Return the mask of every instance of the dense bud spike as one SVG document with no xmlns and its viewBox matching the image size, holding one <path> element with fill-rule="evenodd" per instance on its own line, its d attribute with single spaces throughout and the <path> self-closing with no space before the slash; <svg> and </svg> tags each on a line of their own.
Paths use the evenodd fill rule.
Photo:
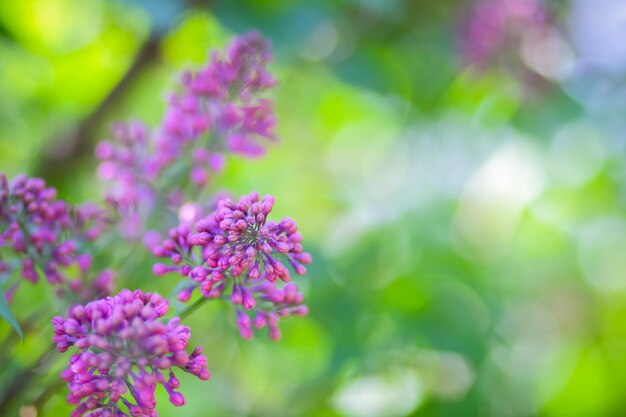
<svg viewBox="0 0 626 417">
<path fill-rule="evenodd" d="M 304 297 L 299 293 L 295 284 L 288 284 L 281 288 L 281 282 L 288 283 L 291 279 L 291 273 L 287 265 L 291 265 L 295 274 L 302 275 L 306 273 L 305 264 L 311 263 L 311 256 L 302 249 L 302 238 L 293 219 L 285 218 L 278 223 L 268 220 L 275 202 L 274 196 L 266 195 L 262 199 L 256 191 L 244 196 L 236 203 L 228 199 L 221 200 L 212 214 L 197 222 L 193 229 L 185 225 L 171 230 L 170 238 L 153 248 L 153 253 L 162 258 L 169 258 L 174 265 L 154 264 L 154 271 L 157 276 L 172 272 L 178 272 L 194 282 L 180 291 L 179 300 L 188 301 L 196 287 L 204 297 L 213 298 L 224 296 L 238 307 L 238 323 L 241 335 L 246 338 L 252 337 L 250 321 L 245 311 L 255 310 L 259 312 L 254 321 L 255 327 L 262 328 L 269 324 L 270 337 L 277 340 L 280 336 L 277 326 L 277 318 L 292 315 L 302 315 L 307 311 L 302 304 Z"/>
<path fill-rule="evenodd" d="M 53 340 L 60 352 L 66 352 L 70 346 L 75 346 L 81 351 L 70 358 L 69 367 L 61 373 L 61 377 L 68 382 L 70 393 L 67 399 L 68 403 L 78 405 L 71 416 L 87 416 L 104 415 L 115 410 L 117 416 L 156 416 L 155 388 L 158 383 L 166 389 L 173 404 L 180 407 L 185 404 L 184 396 L 175 390 L 181 386 L 173 371 L 176 367 L 205 380 L 210 377 L 206 358 L 202 354 L 202 348 L 196 348 L 190 355 L 186 351 L 190 335 L 189 328 L 180 324 L 180 318 L 174 318 L 166 322 L 162 321 L 169 308 L 167 301 L 158 294 L 124 290 L 115 296 L 91 302 L 84 306 L 76 306 L 71 309 L 67 318 L 55 317 L 52 321 L 54 332 Z M 125 406 L 128 412 L 120 411 L 121 403 Z M 164 374 L 167 370 L 168 378 Z"/>
<path fill-rule="evenodd" d="M 165 115 L 159 127 L 151 131 L 139 122 L 120 124 L 113 127 L 113 140 L 100 142 L 95 153 L 100 162 L 97 173 L 107 187 L 106 198 L 121 216 L 120 230 L 126 237 L 137 238 L 146 233 L 144 221 L 157 207 L 162 189 L 157 189 L 154 184 L 170 181 L 171 168 L 175 163 L 199 190 L 210 183 L 213 174 L 222 170 L 225 164 L 225 155 L 217 151 L 224 150 L 247 157 L 257 157 L 265 154 L 265 143 L 276 140 L 274 132 L 276 121 L 272 101 L 262 97 L 263 93 L 274 86 L 275 82 L 267 67 L 272 58 L 269 42 L 255 31 L 234 39 L 224 52 L 213 54 L 205 66 L 196 72 L 184 72 L 179 90 L 170 97 Z M 179 188 L 166 191 L 173 196 L 182 193 Z"/>
</svg>

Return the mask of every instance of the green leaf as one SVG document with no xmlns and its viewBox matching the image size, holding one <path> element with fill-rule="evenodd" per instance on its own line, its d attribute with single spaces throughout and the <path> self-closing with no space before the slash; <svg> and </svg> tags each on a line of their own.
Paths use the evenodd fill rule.
<svg viewBox="0 0 626 417">
<path fill-rule="evenodd" d="M 7 302 L 4 292 L 0 293 L 0 314 L 11 326 L 16 332 L 21 340 L 23 340 L 24 336 L 21 328 L 19 324 L 13 314 Z"/>
</svg>

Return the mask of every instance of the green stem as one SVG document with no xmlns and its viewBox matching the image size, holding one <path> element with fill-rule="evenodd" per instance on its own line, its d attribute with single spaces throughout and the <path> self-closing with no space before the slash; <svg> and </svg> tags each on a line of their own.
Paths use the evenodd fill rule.
<svg viewBox="0 0 626 417">
<path fill-rule="evenodd" d="M 45 308 L 41 308 L 35 311 L 20 324 L 22 330 L 25 337 L 32 332 L 38 331 L 42 323 L 40 319 L 43 318 L 48 309 L 46 306 Z M 0 360 L 4 361 L 17 342 L 20 340 L 18 336 L 15 332 L 10 332 L 0 343 Z"/>
<path fill-rule="evenodd" d="M 179 315 L 180 318 L 183 319 L 187 317 L 197 310 L 199 308 L 206 302 L 210 299 L 209 298 L 203 297 L 201 297 L 192 304 L 188 306 L 185 310 L 182 311 Z"/>
<path fill-rule="evenodd" d="M 7 415 L 6 413 L 13 400 L 14 400 L 20 397 L 19 393 L 28 388 L 37 375 L 39 373 L 47 368 L 51 361 L 55 358 L 54 353 L 56 349 L 56 344 L 51 344 L 48 349 L 45 350 L 33 364 L 31 367 L 23 370 L 13 379 L 14 383 L 10 385 L 0 398 L 0 415 Z"/>
<path fill-rule="evenodd" d="M 33 404 L 37 410 L 43 410 L 50 399 L 58 392 L 66 386 L 66 382 L 62 380 L 59 380 L 54 383 L 48 386 L 36 399 Z"/>
</svg>

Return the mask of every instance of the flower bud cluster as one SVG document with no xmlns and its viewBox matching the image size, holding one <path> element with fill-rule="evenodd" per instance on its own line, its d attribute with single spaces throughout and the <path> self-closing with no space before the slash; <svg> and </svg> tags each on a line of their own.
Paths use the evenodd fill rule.
<svg viewBox="0 0 626 417">
<path fill-rule="evenodd" d="M 304 275 L 306 271 L 305 265 L 311 263 L 311 256 L 303 251 L 301 235 L 294 220 L 285 218 L 278 222 L 268 221 L 274 202 L 274 197 L 267 195 L 261 199 L 258 193 L 252 192 L 235 203 L 227 199 L 220 201 L 216 210 L 212 215 L 196 223 L 194 232 L 187 223 L 171 230 L 169 238 L 153 248 L 154 256 L 171 259 L 171 264 L 156 263 L 153 269 L 156 276 L 174 272 L 189 278 L 191 282 L 180 291 L 178 299 L 187 302 L 197 288 L 203 297 L 211 298 L 228 297 L 232 303 L 248 310 L 257 309 L 266 320 L 257 319 L 259 328 L 269 324 L 271 333 L 279 316 L 306 314 L 306 308 L 301 306 L 302 298 L 295 285 L 289 285 L 280 290 L 279 282 L 291 282 L 291 271 L 285 264 L 290 264 L 295 274 Z"/>
<path fill-rule="evenodd" d="M 112 221 L 110 217 L 103 208 L 96 204 L 92 203 L 86 203 L 71 208 L 72 223 L 71 234 L 77 239 L 86 242 L 92 242 L 97 240 L 101 235 L 107 231 Z"/>
<path fill-rule="evenodd" d="M 248 157 L 261 156 L 265 151 L 263 141 L 275 140 L 274 130 L 276 122 L 272 102 L 261 97 L 264 91 L 274 86 L 275 82 L 267 69 L 271 56 L 269 43 L 256 32 L 236 38 L 222 54 L 213 54 L 208 64 L 197 72 L 184 72 L 179 90 L 171 96 L 164 118 L 159 128 L 150 133 L 141 123 L 118 125 L 113 132 L 114 140 L 101 142 L 96 149 L 96 156 L 101 161 L 98 171 L 100 179 L 107 185 L 106 198 L 120 213 L 122 223 L 120 229 L 126 236 L 139 237 L 145 230 L 145 221 L 153 214 L 157 205 L 164 202 L 157 197 L 179 196 L 182 189 L 179 184 L 188 177 L 196 191 L 205 187 L 213 173 L 221 171 L 225 164 L 225 151 Z"/>
<path fill-rule="evenodd" d="M 213 54 L 207 66 L 195 73 L 187 72 L 183 74 L 181 91 L 171 98 L 160 134 L 157 138 L 157 146 L 162 160 L 169 161 L 179 157 L 186 144 L 200 140 L 216 151 L 225 148 L 234 153 L 250 157 L 262 156 L 266 150 L 259 142 L 266 140 L 274 140 L 275 118 L 271 101 L 261 98 L 262 93 L 275 85 L 275 80 L 267 69 L 267 64 L 272 60 L 269 43 L 255 31 L 232 40 L 223 55 Z M 203 170 L 203 166 L 212 167 L 215 163 L 213 154 L 207 152 L 194 154 L 195 171 Z M 203 138 L 209 132 L 213 137 Z"/>
<path fill-rule="evenodd" d="M 81 254 L 76 257 L 75 262 L 78 268 L 78 275 L 66 278 L 64 286 L 57 288 L 57 295 L 66 299 L 82 302 L 101 298 L 111 294 L 114 290 L 114 282 L 115 274 L 112 269 L 106 269 L 94 275 L 92 268 L 93 259 L 91 255 L 85 254 Z"/>
<path fill-rule="evenodd" d="M 467 62 L 483 67 L 495 63 L 501 63 L 503 57 L 509 58 L 505 53 L 517 49 L 524 38 L 541 35 L 550 29 L 547 11 L 540 0 L 479 0 L 475 4 L 468 17 L 460 41 L 463 55 Z"/>
<path fill-rule="evenodd" d="M 66 238 L 66 232 L 71 226 L 71 219 L 68 207 L 63 201 L 56 198 L 56 189 L 45 187 L 45 182 L 41 179 L 27 177 L 23 175 L 17 176 L 10 184 L 4 174 L 0 174 L 0 246 L 9 247 L 16 253 L 20 255 L 22 262 L 21 269 L 22 275 L 26 280 L 36 283 L 40 279 L 36 267 L 40 267 L 48 281 L 53 284 L 58 284 L 64 281 L 59 268 L 72 264 L 76 251 L 76 246 L 74 242 Z"/>
<path fill-rule="evenodd" d="M 80 351 L 69 359 L 69 367 L 61 373 L 62 378 L 67 381 L 70 392 L 67 399 L 68 403 L 76 405 L 71 417 L 122 416 L 157 416 L 155 394 L 157 383 L 166 390 L 173 405 L 180 406 L 185 405 L 185 398 L 178 390 L 180 383 L 174 373 L 177 369 L 194 375 L 203 381 L 210 378 L 206 359 L 199 346 L 188 354 L 187 349 L 190 336 L 189 328 L 180 324 L 180 319 L 176 317 L 168 321 L 161 321 L 169 308 L 168 302 L 157 294 L 123 290 L 118 295 L 75 306 L 70 310 L 67 318 L 55 317 L 52 321 L 54 328 L 53 340 L 60 352 L 65 352 L 73 345 Z"/>
<path fill-rule="evenodd" d="M 253 337 L 252 326 L 258 329 L 267 327 L 269 332 L 269 337 L 273 340 L 277 340 L 281 338 L 281 333 L 278 324 L 280 318 L 291 316 L 304 316 L 308 314 L 308 307 L 302 304 L 304 300 L 304 296 L 300 293 L 296 284 L 292 283 L 287 284 L 280 290 L 275 283 L 265 282 L 258 285 L 252 285 L 249 289 L 242 285 L 238 286 L 240 294 L 236 294 L 232 297 L 243 297 L 243 292 L 252 293 L 252 298 L 260 301 L 261 303 L 255 310 L 253 321 L 244 310 L 237 308 L 237 323 L 240 333 L 243 338 L 249 339 Z M 241 303 L 247 309 L 246 304 Z"/>
<path fill-rule="evenodd" d="M 105 271 L 93 278 L 93 272 L 89 271 L 91 264 L 91 258 L 77 249 L 84 242 L 97 239 L 104 230 L 107 221 L 102 211 L 91 205 L 86 205 L 73 208 L 56 197 L 56 190 L 46 186 L 42 179 L 19 175 L 10 184 L 4 174 L 0 174 L 0 247 L 10 248 L 14 259 L 0 260 L 0 273 L 10 274 L 16 261 L 19 262 L 20 275 L 29 282 L 36 283 L 40 280 L 40 270 L 50 284 L 59 285 L 59 293 L 68 291 L 61 286 L 68 286 L 69 292 L 82 295 L 86 301 L 96 295 L 101 296 L 109 294 L 111 290 L 113 275 L 111 271 Z M 72 279 L 66 275 L 66 269 L 77 264 L 80 274 L 79 279 Z M 18 284 L 14 284 L 7 294 L 12 295 Z"/>
<path fill-rule="evenodd" d="M 156 172 L 150 159 L 150 151 L 149 134 L 143 123 L 135 122 L 114 124 L 112 131 L 114 140 L 100 142 L 96 148 L 96 156 L 101 162 L 97 169 L 98 176 L 106 186 L 106 201 L 116 210 L 120 217 L 120 225 L 119 229 L 124 237 L 136 237 L 141 234 L 143 227 L 143 218 L 149 215 L 152 211 L 157 198 L 156 192 L 152 184 L 156 176 Z"/>
</svg>

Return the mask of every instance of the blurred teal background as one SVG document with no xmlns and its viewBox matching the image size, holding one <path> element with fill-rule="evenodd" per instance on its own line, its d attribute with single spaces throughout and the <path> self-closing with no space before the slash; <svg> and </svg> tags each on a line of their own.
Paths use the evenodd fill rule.
<svg viewBox="0 0 626 417">
<path fill-rule="evenodd" d="M 230 156 L 226 171 L 215 180 L 213 190 L 228 189 L 238 196 L 253 190 L 276 195 L 276 215 L 296 218 L 314 259 L 309 275 L 301 280 L 311 312 L 307 318 L 283 321 L 283 340 L 275 344 L 262 335 L 249 342 L 238 337 L 232 312 L 223 304 L 207 305 L 188 320 L 195 344 L 203 344 L 214 376 L 208 383 L 181 377 L 187 405 L 178 411 L 161 395 L 158 408 L 161 416 L 308 416 L 312 417 L 491 416 L 623 416 L 626 405 L 626 183 L 624 144 L 626 128 L 626 5 L 620 0 L 545 1 L 541 6 L 548 17 L 540 26 L 510 24 L 504 46 L 479 66 L 468 64 L 462 45 L 473 41 L 463 28 L 471 23 L 475 2 L 456 0 L 220 0 L 212 1 L 0 0 L 0 170 L 11 176 L 21 172 L 43 177 L 71 202 L 101 199 L 93 154 L 94 142 L 107 137 L 112 120 L 140 118 L 155 126 L 164 111 L 166 94 L 183 68 L 202 64 L 211 48 L 222 47 L 233 36 L 255 27 L 273 40 L 276 58 L 273 68 L 280 82 L 276 95 L 281 142 L 259 161 Z M 176 284 L 171 278 L 153 278 L 150 269 L 151 258 L 139 251 L 132 272 L 119 278 L 120 285 L 168 293 Z M 50 329 L 43 329 L 15 349 L 15 364 L 25 363 L 48 344 Z M 69 416 L 63 391 L 53 396 L 39 416 Z M 19 293 L 18 307 L 49 296 L 44 287 Z M 41 376 L 42 381 L 57 379 L 57 373 Z M 26 403 L 21 415 L 34 417 Z"/>
</svg>

